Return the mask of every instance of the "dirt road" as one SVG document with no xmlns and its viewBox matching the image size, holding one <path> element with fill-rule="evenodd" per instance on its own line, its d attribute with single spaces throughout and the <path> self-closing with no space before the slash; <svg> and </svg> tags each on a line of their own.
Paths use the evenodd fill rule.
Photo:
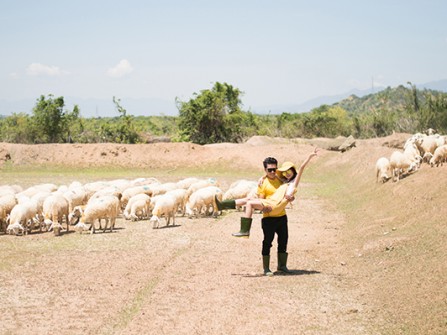
<svg viewBox="0 0 447 335">
<path fill-rule="evenodd" d="M 238 229 L 240 213 L 231 210 L 218 218 L 177 218 L 176 226 L 155 230 L 145 221 L 135 223 L 118 220 L 116 233 L 85 234 L 71 233 L 55 239 L 51 234 L 33 234 L 27 237 L 0 236 L 0 245 L 5 256 L 14 247 L 25 251 L 18 261 L 3 263 L 1 274 L 0 334 L 285 334 L 374 334 L 371 320 L 376 317 L 369 307 L 350 269 L 350 259 L 353 255 L 345 254 L 339 238 L 345 220 L 330 205 L 316 198 L 310 198 L 300 195 L 292 209 L 288 209 L 289 225 L 289 268 L 295 271 L 293 275 L 262 276 L 260 215 L 256 214 L 250 239 L 236 239 L 230 234 Z M 271 268 L 276 270 L 276 240 L 272 250 Z M 303 184 L 303 189 L 313 185 Z"/>
</svg>

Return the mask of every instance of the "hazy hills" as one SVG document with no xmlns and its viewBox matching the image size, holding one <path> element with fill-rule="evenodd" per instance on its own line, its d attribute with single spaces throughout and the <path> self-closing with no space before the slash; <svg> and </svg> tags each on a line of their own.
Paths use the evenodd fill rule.
<svg viewBox="0 0 447 335">
<path fill-rule="evenodd" d="M 355 89 L 341 94 L 330 96 L 320 96 L 298 104 L 261 106 L 244 106 L 244 109 L 248 109 L 252 112 L 258 114 L 280 114 L 284 112 L 291 113 L 302 113 L 325 104 L 330 105 L 338 102 L 343 107 L 349 110 L 349 102 L 343 101 L 351 96 L 355 96 L 359 98 L 384 91 L 385 87 L 376 87 L 364 90 L 359 90 Z M 175 104 L 175 100 L 170 101 L 161 99 L 149 98 L 142 98 L 138 99 L 130 98 L 121 98 L 121 105 L 131 114 L 136 116 L 141 115 L 145 116 L 156 115 L 160 115 L 175 116 L 179 114 Z M 71 110 L 76 103 L 79 106 L 83 117 L 98 117 L 119 116 L 113 103 L 112 98 L 106 99 L 64 97 L 67 110 Z M 31 113 L 36 101 L 39 97 L 32 99 L 10 100 L 4 99 L 0 99 L 0 115 L 10 115 L 13 113 Z M 417 89 L 428 89 L 447 92 L 447 79 L 421 84 L 416 84 Z M 406 87 L 408 87 L 407 83 L 403 83 Z"/>
</svg>

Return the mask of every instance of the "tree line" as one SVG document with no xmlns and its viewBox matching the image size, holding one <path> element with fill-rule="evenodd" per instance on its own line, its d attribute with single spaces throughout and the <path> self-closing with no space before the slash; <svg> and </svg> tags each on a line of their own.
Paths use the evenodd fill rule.
<svg viewBox="0 0 447 335">
<path fill-rule="evenodd" d="M 75 105 L 73 110 L 66 110 L 63 97 L 39 96 L 30 116 L 24 113 L 15 113 L 0 120 L 0 141 L 14 143 L 100 143 L 104 142 L 121 143 L 147 143 L 155 141 L 185 141 L 200 144 L 230 142 L 241 142 L 255 135 L 291 138 L 336 137 L 352 135 L 357 138 L 366 138 L 388 136 L 392 131 L 414 133 L 430 128 L 436 129 L 441 133 L 447 133 L 447 93 L 429 90 L 418 90 L 413 84 L 408 83 L 409 87 L 388 88 L 380 92 L 363 97 L 352 96 L 332 105 L 323 105 L 305 113 L 287 113 L 262 115 L 243 110 L 242 98 L 243 92 L 229 84 L 216 82 L 211 89 L 206 89 L 196 93 L 187 101 L 176 100 L 179 116 L 132 116 L 122 105 L 120 99 L 112 97 L 118 115 L 114 117 L 82 118 L 79 107 Z"/>
</svg>

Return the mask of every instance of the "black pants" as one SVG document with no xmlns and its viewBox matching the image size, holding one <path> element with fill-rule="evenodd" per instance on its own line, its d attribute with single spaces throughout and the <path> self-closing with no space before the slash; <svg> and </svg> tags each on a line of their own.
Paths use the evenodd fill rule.
<svg viewBox="0 0 447 335">
<path fill-rule="evenodd" d="M 287 251 L 288 233 L 288 219 L 286 215 L 279 217 L 268 217 L 262 218 L 262 226 L 264 237 L 262 245 L 262 255 L 265 256 L 270 255 L 270 251 L 275 234 L 275 232 L 278 236 L 278 250 L 277 248 L 278 253 L 284 253 Z"/>
</svg>

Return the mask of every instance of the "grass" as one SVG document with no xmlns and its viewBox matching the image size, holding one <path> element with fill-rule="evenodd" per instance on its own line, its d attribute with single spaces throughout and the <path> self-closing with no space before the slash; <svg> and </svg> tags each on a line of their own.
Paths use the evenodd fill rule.
<svg viewBox="0 0 447 335">
<path fill-rule="evenodd" d="M 259 171 L 236 170 L 222 164 L 217 164 L 194 168 L 189 167 L 170 169 L 172 170 L 160 169 L 128 168 L 117 166 L 97 167 L 79 168 L 72 166 L 44 165 L 45 166 L 18 166 L 4 165 L 0 170 L 0 185 L 7 184 L 17 184 L 23 187 L 27 187 L 41 183 L 68 184 L 76 180 L 84 183 L 101 180 L 123 179 L 131 179 L 143 177 L 153 177 L 158 178 L 162 181 L 177 180 L 188 177 L 204 177 L 225 178 L 237 176 L 239 178 L 253 178 L 259 175 Z"/>
<path fill-rule="evenodd" d="M 342 242 L 347 255 L 351 255 L 350 266 L 366 291 L 371 291 L 370 304 L 375 306 L 379 316 L 384 319 L 383 334 L 447 334 L 447 287 L 444 282 L 447 277 L 447 263 L 445 262 L 447 233 L 445 222 L 445 188 L 439 176 L 440 170 L 434 179 L 430 174 L 435 173 L 429 168 L 396 183 L 390 182 L 384 185 L 376 184 L 372 174 L 372 168 L 359 170 L 354 161 L 338 161 L 335 155 L 314 165 L 307 171 L 303 179 L 313 185 L 307 192 L 327 200 L 336 206 L 345 215 L 346 223 L 342 230 Z M 336 163 L 327 168 L 328 161 Z"/>
</svg>

